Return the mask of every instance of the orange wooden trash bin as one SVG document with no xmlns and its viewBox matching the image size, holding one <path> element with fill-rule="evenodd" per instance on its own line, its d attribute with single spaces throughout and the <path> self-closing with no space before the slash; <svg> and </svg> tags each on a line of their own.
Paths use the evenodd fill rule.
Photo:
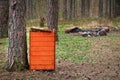
<svg viewBox="0 0 120 80">
<path fill-rule="evenodd" d="M 47 31 L 41 30 L 43 31 L 36 31 L 38 32 L 30 31 L 30 70 L 55 70 L 55 32 L 53 31 Z"/>
</svg>

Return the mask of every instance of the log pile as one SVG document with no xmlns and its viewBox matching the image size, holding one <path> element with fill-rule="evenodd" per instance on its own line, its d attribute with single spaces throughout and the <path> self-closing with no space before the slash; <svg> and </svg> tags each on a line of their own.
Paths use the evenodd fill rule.
<svg viewBox="0 0 120 80">
<path fill-rule="evenodd" d="M 74 27 L 66 29 L 65 28 L 65 33 L 69 34 L 70 33 L 77 33 L 77 34 L 82 36 L 85 37 L 93 37 L 102 36 L 106 36 L 107 34 L 110 30 L 109 26 L 99 26 L 98 28 L 85 30 L 81 29 L 78 27 Z"/>
</svg>

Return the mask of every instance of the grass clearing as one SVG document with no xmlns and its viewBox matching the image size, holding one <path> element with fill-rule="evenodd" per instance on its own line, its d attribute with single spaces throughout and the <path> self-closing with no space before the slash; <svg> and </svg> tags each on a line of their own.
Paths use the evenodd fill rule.
<svg viewBox="0 0 120 80">
<path fill-rule="evenodd" d="M 88 52 L 91 47 L 91 40 L 94 40 L 92 38 L 88 38 L 79 36 L 76 36 L 72 34 L 66 34 L 64 33 L 64 29 L 70 26 L 70 25 L 63 24 L 63 25 L 58 26 L 62 29 L 58 32 L 59 40 L 59 42 L 57 44 L 56 55 L 58 59 L 63 60 L 67 60 L 73 62 L 79 62 L 87 60 L 85 58 L 85 56 L 88 54 L 90 53 Z"/>
<path fill-rule="evenodd" d="M 5 62 L 5 54 L 7 53 L 8 43 L 8 39 L 0 39 L 0 43 L 3 43 L 1 44 L 0 45 L 0 79 L 5 80 L 9 80 L 7 79 L 14 80 L 18 79 L 23 80 L 29 79 L 34 80 L 61 80 L 68 79 L 77 80 L 86 79 L 86 77 L 89 77 L 94 80 L 94 79 L 96 80 L 100 78 L 102 78 L 99 80 L 104 80 L 102 79 L 109 80 L 119 80 L 120 72 L 119 67 L 120 69 L 120 54 L 119 56 L 120 50 L 120 41 L 119 43 L 120 38 L 120 34 L 115 32 L 116 33 L 110 32 L 107 36 L 95 37 L 86 37 L 76 36 L 72 34 L 66 34 L 64 33 L 64 29 L 70 27 L 75 25 L 73 24 L 78 24 L 76 25 L 80 24 L 75 22 L 74 23 L 66 24 L 67 23 L 61 24 L 59 25 L 59 29 L 58 34 L 59 38 L 59 42 L 57 42 L 56 47 L 56 61 L 58 61 L 58 63 L 56 63 L 56 69 L 54 72 L 46 73 L 48 72 L 33 71 L 27 70 L 29 71 L 17 72 L 12 72 L 10 73 L 6 71 L 2 68 Z M 27 27 L 27 37 L 28 47 L 29 45 L 29 31 L 30 27 Z M 85 22 L 86 24 L 86 21 L 82 21 Z M 29 51 L 29 46 L 28 49 Z M 93 20 L 95 20 L 94 18 Z M 3 49 L 4 47 L 4 51 Z"/>
<path fill-rule="evenodd" d="M 108 42 L 109 43 L 113 42 L 120 36 L 116 34 L 111 33 L 113 34 L 109 34 L 109 32 L 107 36 L 97 37 L 86 37 L 76 36 L 72 34 L 65 34 L 64 32 L 65 28 L 67 28 L 71 26 L 71 23 L 70 25 L 66 24 L 63 24 L 59 26 L 59 30 L 60 29 L 58 33 L 59 37 L 59 42 L 57 43 L 56 54 L 58 60 L 66 60 L 72 62 L 82 62 L 91 61 L 89 62 L 93 63 L 96 61 L 91 59 L 88 56 L 92 54 L 93 53 L 94 53 L 95 52 L 90 52 L 90 51 L 92 48 L 95 49 L 97 48 L 93 46 L 97 46 L 101 45 L 102 49 L 107 50 L 107 48 L 111 45 L 104 44 Z M 101 52 L 97 51 L 96 50 L 95 54 L 93 54 L 95 58 L 95 56 L 99 56 L 96 54 Z"/>
<path fill-rule="evenodd" d="M 71 25 L 67 24 L 62 24 L 60 25 L 59 26 L 59 30 L 58 34 L 59 38 L 59 42 L 57 42 L 56 51 L 56 58 L 59 60 L 66 60 L 72 62 L 78 62 L 85 61 L 89 60 L 85 57 L 91 54 L 90 52 L 89 52 L 91 48 L 95 45 L 99 45 L 97 44 L 99 43 L 93 44 L 94 42 L 103 41 L 107 39 L 113 40 L 117 38 L 119 36 L 115 34 L 111 34 L 107 36 L 103 37 L 91 37 L 87 38 L 89 37 L 76 36 L 72 34 L 65 34 L 64 32 L 65 28 L 67 28 L 73 25 L 69 24 Z M 0 41 L 1 44 L 2 42 L 2 45 L 7 46 L 8 44 L 8 39 L 4 39 Z M 29 49 L 29 28 L 27 28 L 27 37 L 28 51 Z M 3 47 L 0 47 L 0 51 L 3 51 L 6 49 L 5 47 L 4 50 L 3 49 Z M 105 48 L 106 48 L 109 46 L 107 45 L 101 45 Z"/>
</svg>

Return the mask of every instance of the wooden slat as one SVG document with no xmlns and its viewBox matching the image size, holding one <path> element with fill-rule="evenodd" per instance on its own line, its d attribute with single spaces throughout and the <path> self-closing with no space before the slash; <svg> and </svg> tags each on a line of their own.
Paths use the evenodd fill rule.
<svg viewBox="0 0 120 80">
<path fill-rule="evenodd" d="M 30 43 L 31 47 L 41 47 L 42 46 L 43 47 L 47 47 L 45 46 L 50 47 L 54 47 L 55 43 L 53 42 L 32 42 Z"/>
<path fill-rule="evenodd" d="M 35 61 L 36 60 L 40 61 L 44 61 L 47 60 L 45 61 L 54 60 L 54 56 L 32 56 L 31 54 L 31 61 Z"/>
<path fill-rule="evenodd" d="M 50 42 L 50 41 L 54 42 L 55 40 L 55 38 L 53 37 L 39 37 L 33 36 L 32 38 L 31 36 L 31 40 L 30 38 L 31 42 L 39 42 L 37 41 L 42 42 L 47 42 L 45 41 Z"/>
<path fill-rule="evenodd" d="M 29 64 L 34 65 L 54 65 L 54 61 L 48 60 L 50 61 L 37 61 L 31 60 L 31 63 Z"/>
<path fill-rule="evenodd" d="M 36 56 L 34 55 L 39 56 L 54 56 L 55 55 L 54 51 L 40 51 L 34 52 L 36 51 L 31 51 L 30 54 L 32 56 Z"/>
<path fill-rule="evenodd" d="M 47 52 L 52 51 L 53 51 L 54 54 L 54 47 L 31 47 L 31 50 L 30 51 L 34 52 L 43 51 L 47 51 L 45 52 L 49 51 Z"/>
<path fill-rule="evenodd" d="M 55 69 L 54 65 L 46 65 L 48 66 L 44 65 L 31 65 L 30 68 L 32 70 L 54 70 Z"/>
</svg>

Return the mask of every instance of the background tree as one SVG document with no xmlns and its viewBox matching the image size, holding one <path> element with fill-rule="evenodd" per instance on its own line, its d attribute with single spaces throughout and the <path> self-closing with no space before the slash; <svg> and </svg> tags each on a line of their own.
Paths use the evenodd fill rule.
<svg viewBox="0 0 120 80">
<path fill-rule="evenodd" d="M 103 17 L 103 0 L 99 0 L 99 15 L 98 13 L 99 17 Z"/>
<path fill-rule="evenodd" d="M 76 8 L 76 0 L 73 0 L 72 4 L 73 2 L 73 14 L 72 12 L 73 16 L 71 17 L 75 18 L 76 14 L 76 10 L 75 12 Z"/>
<path fill-rule="evenodd" d="M 6 69 L 9 71 L 18 71 L 28 68 L 27 53 L 26 37 L 26 23 L 25 19 L 26 5 L 25 7 L 26 3 L 25 1 L 27 0 L 9 0 L 9 39 L 8 54 L 8 59 Z"/>
<path fill-rule="evenodd" d="M 58 0 L 48 0 L 48 17 L 47 15 L 48 28 L 51 30 L 55 30 L 56 32 L 56 39 L 58 40 L 57 34 L 58 28 Z"/>
<path fill-rule="evenodd" d="M 27 10 L 27 19 L 32 19 L 33 17 L 33 0 L 26 0 Z M 29 16 L 28 17 L 28 15 L 29 15 Z"/>
<path fill-rule="evenodd" d="M 63 19 L 66 20 L 67 20 L 67 14 L 68 16 L 67 11 L 67 0 L 63 0 Z"/>
<path fill-rule="evenodd" d="M 116 16 L 116 5 L 115 7 L 116 3 L 115 0 L 111 0 L 111 13 L 110 17 L 113 18 Z"/>
<path fill-rule="evenodd" d="M 90 0 L 84 0 L 85 2 L 85 17 L 89 17 L 90 11 Z"/>
<path fill-rule="evenodd" d="M 72 0 L 69 0 L 69 2 L 68 6 L 69 4 L 68 9 L 68 17 L 70 21 L 72 18 L 73 9 L 73 5 Z"/>
<path fill-rule="evenodd" d="M 120 16 L 120 9 L 119 11 L 120 7 L 120 0 L 115 0 L 115 8 L 116 6 L 115 10 L 117 10 L 115 12 L 116 16 Z"/>
<path fill-rule="evenodd" d="M 47 0 L 26 0 L 27 10 L 26 17 L 27 15 L 27 20 L 38 19 L 38 17 L 40 21 L 40 17 L 46 17 L 47 13 Z"/>
<path fill-rule="evenodd" d="M 8 14 L 9 10 L 8 12 L 9 3 L 8 2 L 10 1 L 6 0 L 0 0 L 0 38 L 3 38 L 8 36 Z"/>
<path fill-rule="evenodd" d="M 114 17 L 120 15 L 120 10 L 119 12 L 120 5 L 120 1 L 118 0 L 58 0 L 59 2 L 58 6 L 60 7 L 59 10 L 59 17 L 60 21 L 62 19 L 66 20 L 66 18 L 70 20 L 78 18 L 90 18 L 88 17 L 95 18 L 100 18 L 98 17 L 105 18 L 109 18 Z M 48 9 L 47 8 L 47 0 L 27 0 L 27 19 L 32 19 L 36 20 L 39 19 L 39 21 L 41 16 L 42 16 L 46 18 Z"/>
<path fill-rule="evenodd" d="M 81 16 L 84 17 L 85 17 L 85 0 L 81 0 Z"/>
</svg>

